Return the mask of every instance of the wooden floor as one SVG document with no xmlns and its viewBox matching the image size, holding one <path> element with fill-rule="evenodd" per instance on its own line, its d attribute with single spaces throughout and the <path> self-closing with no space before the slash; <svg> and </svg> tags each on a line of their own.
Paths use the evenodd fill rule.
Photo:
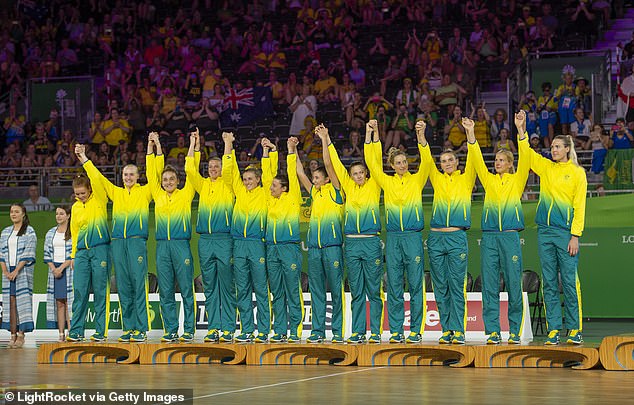
<svg viewBox="0 0 634 405">
<path fill-rule="evenodd" d="M 394 367 L 386 366 L 364 367 L 355 366 L 341 367 L 327 365 L 259 366 L 213 364 L 209 365 L 154 364 L 149 365 L 89 364 L 37 364 L 37 347 L 32 343 L 21 350 L 10 350 L 0 347 L 0 390 L 12 388 L 46 388 L 140 389 L 189 388 L 194 389 L 194 404 L 207 404 L 217 401 L 240 404 L 255 401 L 260 404 L 299 403 L 321 403 L 325 400 L 339 404 L 383 403 L 462 404 L 543 403 L 555 401 L 574 405 L 627 404 L 634 403 L 634 373 L 599 369 L 579 370 L 568 368 L 514 368 Z M 632 331 L 631 324 L 612 327 L 600 331 L 603 336 Z M 587 336 L 594 341 L 587 346 L 598 347 L 599 335 L 589 330 Z"/>
</svg>

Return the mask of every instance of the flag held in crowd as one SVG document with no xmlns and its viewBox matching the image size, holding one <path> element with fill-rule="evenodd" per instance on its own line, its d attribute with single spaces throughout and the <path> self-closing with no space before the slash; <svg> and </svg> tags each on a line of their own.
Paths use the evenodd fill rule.
<svg viewBox="0 0 634 405">
<path fill-rule="evenodd" d="M 248 125 L 260 119 L 273 116 L 273 111 L 272 96 L 271 89 L 267 87 L 255 87 L 238 90 L 231 88 L 228 92 L 221 105 L 221 124 L 224 128 L 244 125 Z"/>
</svg>

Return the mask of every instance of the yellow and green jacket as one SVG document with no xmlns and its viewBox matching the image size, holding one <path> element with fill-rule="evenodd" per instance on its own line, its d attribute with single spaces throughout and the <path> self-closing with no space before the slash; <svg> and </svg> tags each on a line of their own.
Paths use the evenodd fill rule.
<svg viewBox="0 0 634 405">
<path fill-rule="evenodd" d="M 94 165 L 89 159 L 83 166 L 89 177 L 93 188 L 100 187 L 104 189 L 107 196 L 113 203 L 112 212 L 112 239 L 140 238 L 148 239 L 148 227 L 149 205 L 152 200 L 152 195 L 149 185 L 142 186 L 136 183 L 129 191 L 126 187 L 120 187 L 116 186 L 104 176 Z M 154 155 L 147 155 L 146 160 L 154 159 Z"/>
<path fill-rule="evenodd" d="M 188 177 L 182 190 L 177 188 L 170 196 L 161 186 L 161 179 L 164 166 L 164 155 L 158 155 L 153 159 L 148 159 L 146 162 L 147 167 L 146 174 L 154 200 L 155 206 L 156 240 L 187 240 L 191 239 L 191 206 L 195 193 L 194 189 Z"/>
<path fill-rule="evenodd" d="M 540 194 L 535 221 L 540 226 L 550 226 L 570 231 L 572 235 L 581 237 L 584 229 L 587 185 L 586 173 L 583 168 L 574 164 L 571 160 L 564 163 L 557 163 L 540 155 L 530 148 L 531 168 L 540 178 Z"/>
<path fill-rule="evenodd" d="M 95 187 L 91 185 L 92 193 L 85 203 L 78 200 L 73 204 L 70 226 L 71 226 L 72 242 L 71 258 L 74 259 L 78 250 L 86 249 L 90 249 L 110 242 L 110 236 L 108 228 L 107 197 L 105 191 L 102 187 Z"/>
<path fill-rule="evenodd" d="M 230 155 L 223 155 L 222 173 L 222 177 L 228 187 L 235 193 L 236 201 L 233 212 L 231 229 L 231 233 L 234 239 L 259 240 L 263 241 L 265 236 L 266 226 L 268 188 L 272 179 L 270 172 L 262 176 L 262 181 L 265 186 L 259 186 L 249 191 L 244 185 L 240 174 L 234 150 Z M 262 158 L 263 165 L 266 160 L 273 159 L 277 159 L 277 152 L 273 158 L 273 154 L 268 158 Z M 277 160 L 274 165 L 277 166 Z"/>
<path fill-rule="evenodd" d="M 186 157 L 185 169 L 187 177 L 196 191 L 199 195 L 198 214 L 196 232 L 200 234 L 225 233 L 230 233 L 235 196 L 232 190 L 221 177 L 214 180 L 210 178 L 203 178 L 198 170 L 200 161 L 201 154 L 198 150 L 193 157 Z"/>
<path fill-rule="evenodd" d="M 335 188 L 330 182 L 318 188 L 312 187 L 310 193 L 312 204 L 311 215 L 309 223 L 309 228 L 307 236 L 307 243 L 309 248 L 320 248 L 332 246 L 339 246 L 343 245 L 342 225 L 344 201 L 340 190 Z"/>
<path fill-rule="evenodd" d="M 521 200 L 530 169 L 530 162 L 528 135 L 524 139 L 518 140 L 519 154 L 517 169 L 515 173 L 509 173 L 501 175 L 490 173 L 486 166 L 478 143 L 468 144 L 468 152 L 478 176 L 485 190 L 485 196 L 481 222 L 482 231 L 508 231 L 512 230 L 521 231 L 525 226 Z"/>
<path fill-rule="evenodd" d="M 288 192 L 283 192 L 279 198 L 275 198 L 269 195 L 268 202 L 266 237 L 266 244 L 300 243 L 300 225 L 299 220 L 302 201 L 301 189 L 296 170 L 297 160 L 297 154 L 287 154 L 287 174 L 289 182 L 289 188 Z M 277 156 L 273 159 L 262 159 L 263 178 L 266 171 L 271 178 L 277 176 Z M 271 152 L 270 155 L 277 154 L 277 152 Z"/>
<path fill-rule="evenodd" d="M 365 184 L 361 186 L 357 185 L 339 159 L 336 149 L 332 143 L 328 147 L 334 169 L 345 194 L 344 235 L 379 235 L 381 228 L 379 204 L 380 200 L 381 188 L 375 179 L 372 177 L 366 180 Z M 367 150 L 370 144 L 365 144 L 363 153 L 368 154 Z"/>
<path fill-rule="evenodd" d="M 421 151 L 421 164 L 428 166 L 430 180 L 434 189 L 434 195 L 432 209 L 432 218 L 430 222 L 430 228 L 441 228 L 456 227 L 465 229 L 469 229 L 471 225 L 471 197 L 473 188 L 475 184 L 476 173 L 470 155 L 468 155 L 463 174 L 459 169 L 451 174 L 441 173 L 436 166 L 430 151 L 428 143 Z"/>
<path fill-rule="evenodd" d="M 386 175 L 383 170 L 382 146 L 380 142 L 374 142 L 364 146 L 367 165 L 372 176 L 384 191 L 386 222 L 386 232 L 404 232 L 421 231 L 424 227 L 424 219 L 422 205 L 422 191 L 428 177 L 428 166 L 422 164 L 416 174 L 406 173 L 402 177 L 398 175 Z M 424 149 L 419 143 L 418 147 L 420 155 L 424 154 Z"/>
</svg>

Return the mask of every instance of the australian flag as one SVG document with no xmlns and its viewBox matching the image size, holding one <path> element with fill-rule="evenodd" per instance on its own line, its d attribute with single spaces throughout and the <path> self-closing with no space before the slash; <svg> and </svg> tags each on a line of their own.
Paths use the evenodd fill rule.
<svg viewBox="0 0 634 405">
<path fill-rule="evenodd" d="M 223 128 L 248 125 L 262 118 L 270 117 L 274 114 L 271 89 L 267 87 L 254 87 L 252 88 L 247 88 L 237 91 L 231 87 L 224 99 L 222 105 L 222 111 L 220 116 L 221 124 Z"/>
</svg>

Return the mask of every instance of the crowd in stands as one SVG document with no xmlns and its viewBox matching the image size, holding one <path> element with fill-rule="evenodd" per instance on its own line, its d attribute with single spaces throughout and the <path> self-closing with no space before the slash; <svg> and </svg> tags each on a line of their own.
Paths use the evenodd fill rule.
<svg viewBox="0 0 634 405">
<path fill-rule="evenodd" d="M 261 131 L 242 138 L 240 160 L 259 157 L 257 137 L 299 135 L 306 160 L 319 154 L 321 146 L 311 130 L 322 121 L 333 127 L 343 157 L 353 159 L 362 154 L 360 131 L 368 119 L 377 119 L 386 151 L 391 146 L 406 148 L 416 120 L 426 120 L 429 143 L 440 148 L 464 149 L 465 133 L 459 118 L 470 114 L 476 121 L 476 133 L 485 152 L 514 147 L 506 110 L 488 111 L 483 103 L 478 104 L 475 89 L 484 80 L 503 83 L 527 53 L 560 50 L 574 34 L 588 45 L 597 36 L 597 26 L 609 19 L 609 2 L 561 1 L 420 1 L 292 0 L 284 2 L 259 0 L 229 1 L 195 0 L 185 7 L 176 2 L 146 0 L 141 2 L 93 0 L 73 3 L 59 0 L 50 2 L 20 1 L 16 9 L 5 9 L 0 18 L 0 94 L 12 91 L 12 102 L 2 129 L 5 145 L 0 166 L 6 168 L 39 166 L 61 167 L 78 165 L 72 150 L 77 139 L 92 144 L 88 156 L 100 166 L 134 164 L 144 166 L 143 140 L 148 130 L 159 130 L 169 149 L 169 162 L 182 167 L 185 153 L 183 137 L 194 124 L 202 131 L 205 155 L 215 155 L 224 101 L 229 91 L 262 86 L 270 88 L 276 116 Z M 631 129 L 617 123 L 613 133 L 596 135 L 591 118 L 588 80 L 575 76 L 573 67 L 564 69 L 561 84 L 543 83 L 541 96 L 529 91 L 521 105 L 533 116 L 536 147 L 548 147 L 555 131 L 574 135 L 579 149 L 623 147 L 633 140 Z M 79 75 L 91 72 L 99 65 L 97 107 L 88 135 L 60 129 L 59 112 L 55 106 L 46 122 L 28 122 L 15 105 L 24 95 L 24 79 Z"/>
</svg>

